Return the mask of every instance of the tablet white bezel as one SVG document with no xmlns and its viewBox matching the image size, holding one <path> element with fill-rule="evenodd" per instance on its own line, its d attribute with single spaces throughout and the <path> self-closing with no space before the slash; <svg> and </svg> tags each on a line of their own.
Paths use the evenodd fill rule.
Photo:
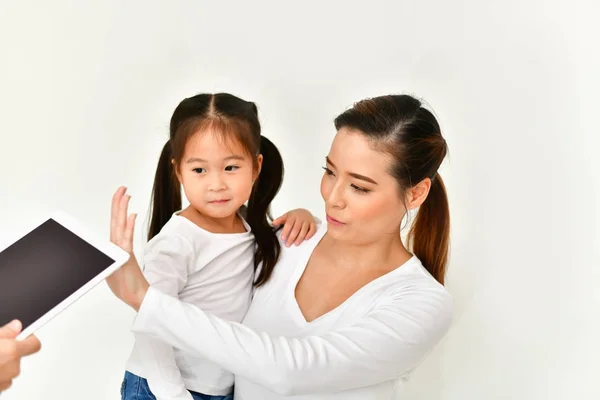
<svg viewBox="0 0 600 400">
<path fill-rule="evenodd" d="M 29 233 L 50 219 L 61 225 L 83 240 L 115 261 L 115 262 L 108 267 L 62 301 L 45 314 L 35 321 L 25 329 L 17 336 L 17 340 L 22 340 L 34 333 L 51 320 L 67 308 L 82 296 L 112 274 L 128 261 L 130 257 L 128 253 L 106 239 L 102 239 L 88 229 L 73 217 L 62 211 L 55 211 L 29 231 Z"/>
</svg>

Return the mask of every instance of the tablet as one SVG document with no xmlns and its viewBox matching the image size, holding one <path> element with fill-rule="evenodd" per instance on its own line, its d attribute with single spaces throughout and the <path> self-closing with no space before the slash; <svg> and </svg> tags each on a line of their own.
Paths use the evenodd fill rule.
<svg viewBox="0 0 600 400">
<path fill-rule="evenodd" d="M 99 238 L 71 216 L 59 211 L 42 220 L 31 230 L 0 252 L 0 327 L 17 318 L 23 323 L 23 329 L 17 339 L 21 340 L 32 334 L 124 264 L 129 258 L 129 254 L 106 239 Z"/>
</svg>

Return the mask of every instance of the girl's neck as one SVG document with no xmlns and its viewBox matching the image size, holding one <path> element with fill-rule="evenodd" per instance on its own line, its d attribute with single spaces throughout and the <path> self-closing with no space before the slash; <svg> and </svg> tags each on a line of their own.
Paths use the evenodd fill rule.
<svg viewBox="0 0 600 400">
<path fill-rule="evenodd" d="M 214 218 L 200 212 L 191 206 L 189 206 L 179 213 L 179 215 L 189 220 L 208 232 L 225 234 L 230 233 L 245 233 L 247 230 L 237 212 L 231 215 L 223 218 Z"/>
</svg>

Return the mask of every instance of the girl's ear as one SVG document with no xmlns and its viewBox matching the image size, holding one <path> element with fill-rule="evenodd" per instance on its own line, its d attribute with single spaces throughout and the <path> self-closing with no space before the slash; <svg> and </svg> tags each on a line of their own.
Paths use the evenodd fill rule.
<svg viewBox="0 0 600 400">
<path fill-rule="evenodd" d="M 180 172 L 178 167 L 174 159 L 172 159 L 171 162 L 173 166 L 177 180 L 178 180 L 179 184 L 182 184 L 182 180 Z"/>
<path fill-rule="evenodd" d="M 260 153 L 257 157 L 257 168 L 254 173 L 253 178 L 253 183 L 255 182 L 260 174 L 262 166 L 263 160 L 263 155 L 261 154 Z"/>
</svg>

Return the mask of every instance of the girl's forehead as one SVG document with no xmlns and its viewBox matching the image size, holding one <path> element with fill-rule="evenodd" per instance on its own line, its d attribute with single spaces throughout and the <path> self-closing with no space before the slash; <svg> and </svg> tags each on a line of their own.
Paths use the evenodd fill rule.
<svg viewBox="0 0 600 400">
<path fill-rule="evenodd" d="M 205 159 L 223 158 L 233 156 L 247 156 L 248 151 L 236 136 L 230 133 L 215 129 L 205 129 L 207 130 L 199 131 L 190 136 L 185 147 L 185 157 L 197 157 L 202 154 Z"/>
</svg>

